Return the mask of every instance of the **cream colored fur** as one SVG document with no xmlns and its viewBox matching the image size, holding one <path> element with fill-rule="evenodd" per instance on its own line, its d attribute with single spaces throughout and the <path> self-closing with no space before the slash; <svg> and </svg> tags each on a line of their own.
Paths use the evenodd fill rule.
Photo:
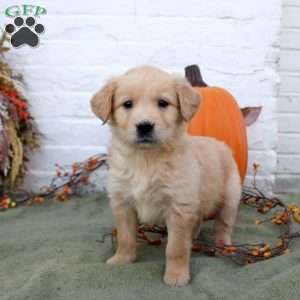
<svg viewBox="0 0 300 300">
<path fill-rule="evenodd" d="M 108 121 L 112 130 L 112 138 L 109 150 L 109 174 L 108 189 L 111 205 L 117 228 L 118 247 L 115 255 L 106 262 L 110 264 L 122 264 L 134 261 L 136 257 L 136 227 L 139 222 L 150 224 L 165 224 L 168 229 L 168 242 L 166 252 L 167 261 L 164 281 L 171 286 L 184 286 L 190 279 L 190 271 L 189 264 L 192 239 L 198 235 L 201 223 L 211 216 L 215 217 L 216 242 L 222 241 L 231 245 L 231 238 L 241 193 L 240 177 L 230 149 L 223 143 L 212 138 L 188 136 L 186 132 L 186 123 L 194 116 L 201 99 L 186 80 L 149 66 L 143 66 L 131 70 L 123 75 L 108 82 L 92 99 L 91 103 L 94 113 L 104 122 Z M 154 144 L 137 143 L 136 124 L 149 120 L 154 126 Z M 158 107 L 158 101 L 162 98 L 170 104 L 164 108 Z M 129 100 L 133 101 L 133 107 L 129 109 L 124 108 L 123 103 Z"/>
</svg>

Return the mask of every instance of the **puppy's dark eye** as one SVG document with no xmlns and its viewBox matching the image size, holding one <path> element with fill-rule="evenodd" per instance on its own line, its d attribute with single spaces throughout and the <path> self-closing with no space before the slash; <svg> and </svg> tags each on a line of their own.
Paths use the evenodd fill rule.
<svg viewBox="0 0 300 300">
<path fill-rule="evenodd" d="M 159 99 L 158 102 L 158 106 L 161 108 L 165 108 L 170 104 L 168 102 L 163 99 Z"/>
<path fill-rule="evenodd" d="M 128 100 L 122 104 L 125 109 L 131 109 L 133 106 L 133 101 L 132 100 Z"/>
</svg>

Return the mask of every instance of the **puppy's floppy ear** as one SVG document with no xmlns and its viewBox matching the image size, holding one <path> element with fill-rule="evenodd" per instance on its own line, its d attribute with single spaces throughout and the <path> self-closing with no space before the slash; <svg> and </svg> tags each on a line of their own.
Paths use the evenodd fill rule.
<svg viewBox="0 0 300 300">
<path fill-rule="evenodd" d="M 113 106 L 113 98 L 117 85 L 117 81 L 116 79 L 112 79 L 99 91 L 95 94 L 91 100 L 91 107 L 94 114 L 102 120 L 104 125 L 107 121 L 108 121 L 112 112 Z"/>
<path fill-rule="evenodd" d="M 185 121 L 190 121 L 197 111 L 199 105 L 201 101 L 201 97 L 200 96 L 193 88 L 189 83 L 188 81 L 183 78 L 175 78 L 175 87 L 179 103 L 181 115 Z"/>
</svg>

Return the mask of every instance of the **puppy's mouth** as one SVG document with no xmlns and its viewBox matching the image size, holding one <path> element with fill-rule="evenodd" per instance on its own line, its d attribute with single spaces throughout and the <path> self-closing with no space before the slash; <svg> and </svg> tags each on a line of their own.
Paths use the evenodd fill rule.
<svg viewBox="0 0 300 300">
<path fill-rule="evenodd" d="M 138 137 L 135 142 L 135 144 L 144 145 L 148 145 L 157 144 L 158 142 L 158 140 L 152 137 Z"/>
</svg>

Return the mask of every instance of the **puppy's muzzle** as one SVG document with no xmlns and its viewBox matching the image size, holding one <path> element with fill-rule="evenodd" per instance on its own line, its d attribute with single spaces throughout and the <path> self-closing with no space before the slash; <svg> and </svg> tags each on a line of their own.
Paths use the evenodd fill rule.
<svg viewBox="0 0 300 300">
<path fill-rule="evenodd" d="M 136 123 L 137 141 L 139 143 L 153 143 L 154 141 L 154 124 L 148 121 L 143 121 L 137 124 Z"/>
</svg>

